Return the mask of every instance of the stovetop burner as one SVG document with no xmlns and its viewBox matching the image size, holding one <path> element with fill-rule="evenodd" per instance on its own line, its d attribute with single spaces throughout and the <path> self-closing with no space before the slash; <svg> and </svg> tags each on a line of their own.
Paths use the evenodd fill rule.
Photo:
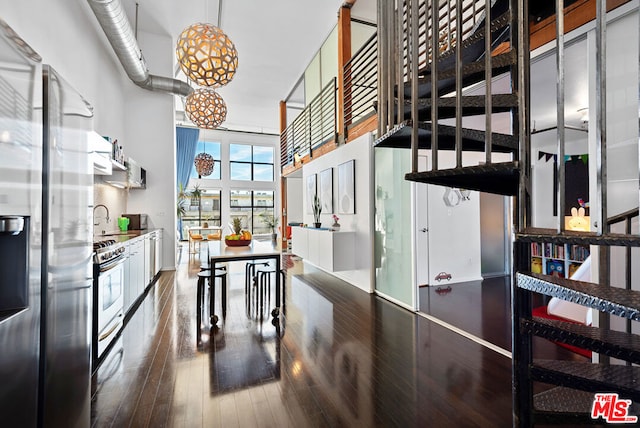
<svg viewBox="0 0 640 428">
<path fill-rule="evenodd" d="M 93 246 L 94 251 L 100 249 L 100 248 L 104 248 L 115 244 L 116 242 L 116 240 L 112 239 L 108 240 L 94 241 Z"/>
<path fill-rule="evenodd" d="M 122 255 L 125 251 L 124 245 L 118 244 L 116 240 L 112 239 L 96 241 L 93 244 L 94 254 L 93 258 L 95 264 L 102 265 L 108 263 Z"/>
</svg>

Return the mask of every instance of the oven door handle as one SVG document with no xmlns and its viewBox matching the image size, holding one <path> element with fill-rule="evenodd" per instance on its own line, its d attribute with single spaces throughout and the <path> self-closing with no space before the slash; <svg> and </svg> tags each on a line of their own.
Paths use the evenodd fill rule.
<svg viewBox="0 0 640 428">
<path fill-rule="evenodd" d="M 112 327 L 107 331 L 103 333 L 98 337 L 98 341 L 102 341 L 106 339 L 112 334 L 113 334 L 118 327 L 119 327 L 119 323 L 114 323 Z M 121 318 L 123 314 L 119 314 L 118 317 Z"/>
<path fill-rule="evenodd" d="M 125 258 L 124 254 L 123 254 L 103 265 L 99 267 L 99 272 L 102 273 L 106 272 L 116 267 L 120 264 L 124 262 Z"/>
</svg>

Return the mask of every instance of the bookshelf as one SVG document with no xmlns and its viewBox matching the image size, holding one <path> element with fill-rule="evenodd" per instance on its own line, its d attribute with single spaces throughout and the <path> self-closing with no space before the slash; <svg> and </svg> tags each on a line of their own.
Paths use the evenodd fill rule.
<svg viewBox="0 0 640 428">
<path fill-rule="evenodd" d="M 538 273 L 561 277 L 570 277 L 586 259 L 589 255 L 589 247 L 580 245 L 570 244 L 540 243 L 531 243 L 531 272 Z"/>
</svg>

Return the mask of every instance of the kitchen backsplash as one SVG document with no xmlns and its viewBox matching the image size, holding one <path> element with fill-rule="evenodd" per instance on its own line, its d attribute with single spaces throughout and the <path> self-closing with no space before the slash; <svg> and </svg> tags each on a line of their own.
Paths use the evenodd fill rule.
<svg viewBox="0 0 640 428">
<path fill-rule="evenodd" d="M 122 214 L 127 212 L 127 203 L 128 191 L 125 189 L 120 189 L 108 184 L 100 183 L 94 183 L 94 207 L 100 204 L 106 205 L 109 211 L 109 221 L 107 224 L 105 210 L 101 207 L 95 210 L 94 225 L 94 234 L 99 235 L 102 231 L 111 232 L 118 230 L 117 220 Z"/>
</svg>

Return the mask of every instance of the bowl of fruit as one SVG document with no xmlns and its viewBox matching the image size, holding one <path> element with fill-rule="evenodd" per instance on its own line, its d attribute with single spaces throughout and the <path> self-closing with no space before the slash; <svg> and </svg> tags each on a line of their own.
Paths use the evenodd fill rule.
<svg viewBox="0 0 640 428">
<path fill-rule="evenodd" d="M 233 234 L 225 236 L 225 242 L 227 246 L 247 246 L 251 244 L 251 237 L 250 232 L 244 232 L 241 234 Z"/>
<path fill-rule="evenodd" d="M 241 227 L 239 218 L 234 218 L 233 223 L 234 233 L 229 235 L 224 236 L 225 242 L 227 246 L 247 246 L 251 244 L 252 234 L 247 230 L 242 230 Z"/>
</svg>

